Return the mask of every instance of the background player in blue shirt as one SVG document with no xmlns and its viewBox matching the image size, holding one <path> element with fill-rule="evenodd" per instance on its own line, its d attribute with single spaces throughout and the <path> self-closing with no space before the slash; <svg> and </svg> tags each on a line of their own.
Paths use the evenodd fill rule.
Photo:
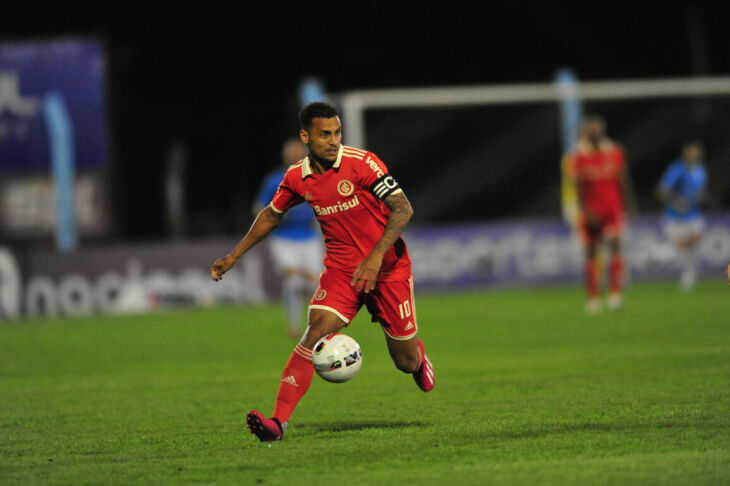
<svg viewBox="0 0 730 486">
<path fill-rule="evenodd" d="M 289 337 L 300 339 L 302 331 L 302 314 L 305 296 L 309 298 L 318 284 L 319 275 L 323 267 L 324 250 L 321 235 L 316 229 L 314 214 L 310 206 L 306 204 L 300 204 L 287 211 L 281 223 L 269 236 L 267 241 L 275 265 L 282 279 L 282 299 L 285 309 Z M 299 162 L 306 156 L 306 147 L 297 139 L 289 139 L 283 144 L 282 151 L 283 166 L 265 177 L 258 195 L 253 210 L 256 215 L 270 203 L 289 165 Z"/>
<path fill-rule="evenodd" d="M 698 250 L 699 243 L 704 226 L 704 222 L 699 206 L 705 196 L 706 172 L 702 162 L 703 156 L 703 146 L 698 142 L 693 141 L 684 144 L 681 156 L 668 167 L 660 180 L 657 192 L 658 197 L 665 205 L 662 222 L 665 231 L 674 244 L 675 251 L 682 269 L 680 280 L 681 289 L 688 290 L 693 286 L 697 278 Z"/>
</svg>

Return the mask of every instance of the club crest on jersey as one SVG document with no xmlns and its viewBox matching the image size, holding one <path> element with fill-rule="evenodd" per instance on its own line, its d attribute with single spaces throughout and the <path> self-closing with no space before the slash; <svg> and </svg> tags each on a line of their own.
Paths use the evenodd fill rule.
<svg viewBox="0 0 730 486">
<path fill-rule="evenodd" d="M 321 300 L 325 298 L 327 294 L 326 290 L 322 289 L 321 289 L 317 291 L 314 297 L 315 300 Z"/>
<path fill-rule="evenodd" d="M 344 197 L 350 196 L 354 191 L 354 186 L 349 180 L 343 179 L 338 183 L 337 188 L 338 193 Z"/>
<path fill-rule="evenodd" d="M 305 200 L 307 201 L 311 201 L 313 199 L 312 195 L 308 192 L 306 192 L 305 196 Z"/>
</svg>

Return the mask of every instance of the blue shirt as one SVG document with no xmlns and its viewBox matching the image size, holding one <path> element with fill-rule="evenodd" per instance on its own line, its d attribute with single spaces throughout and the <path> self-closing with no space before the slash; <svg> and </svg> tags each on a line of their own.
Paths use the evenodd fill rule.
<svg viewBox="0 0 730 486">
<path fill-rule="evenodd" d="M 685 221 L 694 219 L 700 216 L 700 212 L 698 206 L 700 194 L 706 183 L 706 172 L 704 166 L 699 163 L 690 168 L 682 159 L 678 159 L 669 166 L 663 175 L 660 181 L 661 187 L 668 191 L 673 195 L 683 197 L 690 204 L 685 212 L 680 212 L 668 204 L 664 212 L 665 216 L 671 219 Z"/>
<path fill-rule="evenodd" d="M 314 212 L 308 204 L 300 204 L 289 209 L 284 215 L 282 222 L 272 233 L 273 236 L 294 240 L 306 240 L 317 236 L 317 232 L 313 225 L 314 221 Z M 267 206 L 271 201 L 278 188 L 287 170 L 282 169 L 267 175 L 263 182 L 261 189 L 257 197 L 257 202 L 263 206 Z"/>
</svg>

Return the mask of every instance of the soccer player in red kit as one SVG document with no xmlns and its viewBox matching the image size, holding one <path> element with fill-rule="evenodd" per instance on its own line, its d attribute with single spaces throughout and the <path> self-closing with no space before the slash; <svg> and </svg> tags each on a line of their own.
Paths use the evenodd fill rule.
<svg viewBox="0 0 730 486">
<path fill-rule="evenodd" d="M 341 144 L 342 127 L 336 109 L 327 103 L 315 102 L 304 107 L 300 114 L 300 139 L 309 147 L 308 157 L 289 168 L 270 204 L 260 212 L 248 232 L 231 253 L 215 262 L 211 268 L 212 279 L 219 280 L 247 250 L 267 235 L 277 226 L 288 209 L 306 201 L 313 209 L 324 236 L 326 248 L 323 271 L 309 307 L 307 329 L 285 365 L 271 419 L 253 409 L 247 416 L 247 426 L 262 442 L 281 439 L 294 408 L 310 386 L 314 371 L 311 360 L 313 347 L 318 340 L 347 326 L 364 304 L 376 322 L 382 326 L 390 354 L 398 370 L 412 374 L 418 386 L 426 393 L 434 387 L 434 370 L 424 351 L 423 343 L 418 338 L 410 257 L 401 233 L 412 215 L 412 209 L 403 192 L 382 161 L 373 153 Z"/>
<path fill-rule="evenodd" d="M 609 288 L 607 304 L 610 309 L 620 307 L 624 264 L 621 245 L 626 199 L 626 176 L 625 157 L 623 149 L 605 135 L 605 125 L 601 117 L 594 116 L 585 118 L 576 150 L 571 155 L 571 171 L 577 188 L 579 208 L 579 226 L 586 253 L 585 268 L 585 279 L 588 298 L 587 308 L 591 312 L 597 312 L 601 306 L 599 284 L 599 275 L 598 246 L 605 239 L 608 243 L 610 254 L 608 262 L 609 278 Z"/>
</svg>

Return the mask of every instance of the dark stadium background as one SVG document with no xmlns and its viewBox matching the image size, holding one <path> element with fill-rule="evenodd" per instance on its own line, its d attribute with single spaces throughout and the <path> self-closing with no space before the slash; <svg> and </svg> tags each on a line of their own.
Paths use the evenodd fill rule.
<svg viewBox="0 0 730 486">
<path fill-rule="evenodd" d="M 430 6 L 422 2 L 250 2 L 230 7 L 219 4 L 136 4 L 116 2 L 82 11 L 75 9 L 42 14 L 7 15 L 0 18 L 0 41 L 91 35 L 104 40 L 108 57 L 108 108 L 116 236 L 128 239 L 164 238 L 163 162 L 171 144 L 181 140 L 190 152 L 186 199 L 190 236 L 243 233 L 251 221 L 250 204 L 263 174 L 278 164 L 281 140 L 297 132 L 297 86 L 305 76 L 318 75 L 329 92 L 363 88 L 550 82 L 560 67 L 572 67 L 582 80 L 596 80 L 730 74 L 730 42 L 725 22 L 712 3 L 680 2 L 674 9 L 668 4 L 572 2 L 448 2 Z M 492 179 L 475 165 L 475 176 L 485 178 L 485 190 L 434 211 L 416 212 L 415 223 L 529 217 L 557 217 L 559 212 L 557 161 L 561 150 L 556 124 L 524 132 L 524 139 L 552 140 L 554 157 L 517 167 L 501 179 Z M 415 140 L 406 161 L 389 161 L 388 141 L 398 141 L 398 118 L 393 118 L 374 149 L 388 162 L 406 168 L 397 174 L 408 193 L 417 192 L 426 175 L 447 182 L 452 152 L 473 150 L 486 143 L 485 127 L 474 123 L 482 114 L 466 110 L 435 137 Z M 659 210 L 650 194 L 658 172 L 677 151 L 677 139 L 653 145 L 665 148 L 631 169 L 642 210 Z M 727 118 L 716 112 L 703 125 L 691 124 L 687 136 L 701 136 L 721 144 L 728 132 Z M 617 105 L 605 111 L 610 133 L 618 135 L 634 114 Z M 711 202 L 716 208 L 730 205 L 730 190 L 721 184 Z M 681 106 L 674 110 L 672 123 L 679 123 L 693 107 Z M 368 123 L 389 118 L 389 112 L 369 113 Z M 520 116 L 517 110 L 503 110 L 502 120 Z M 542 116 L 553 119 L 555 107 L 550 107 Z"/>
</svg>

